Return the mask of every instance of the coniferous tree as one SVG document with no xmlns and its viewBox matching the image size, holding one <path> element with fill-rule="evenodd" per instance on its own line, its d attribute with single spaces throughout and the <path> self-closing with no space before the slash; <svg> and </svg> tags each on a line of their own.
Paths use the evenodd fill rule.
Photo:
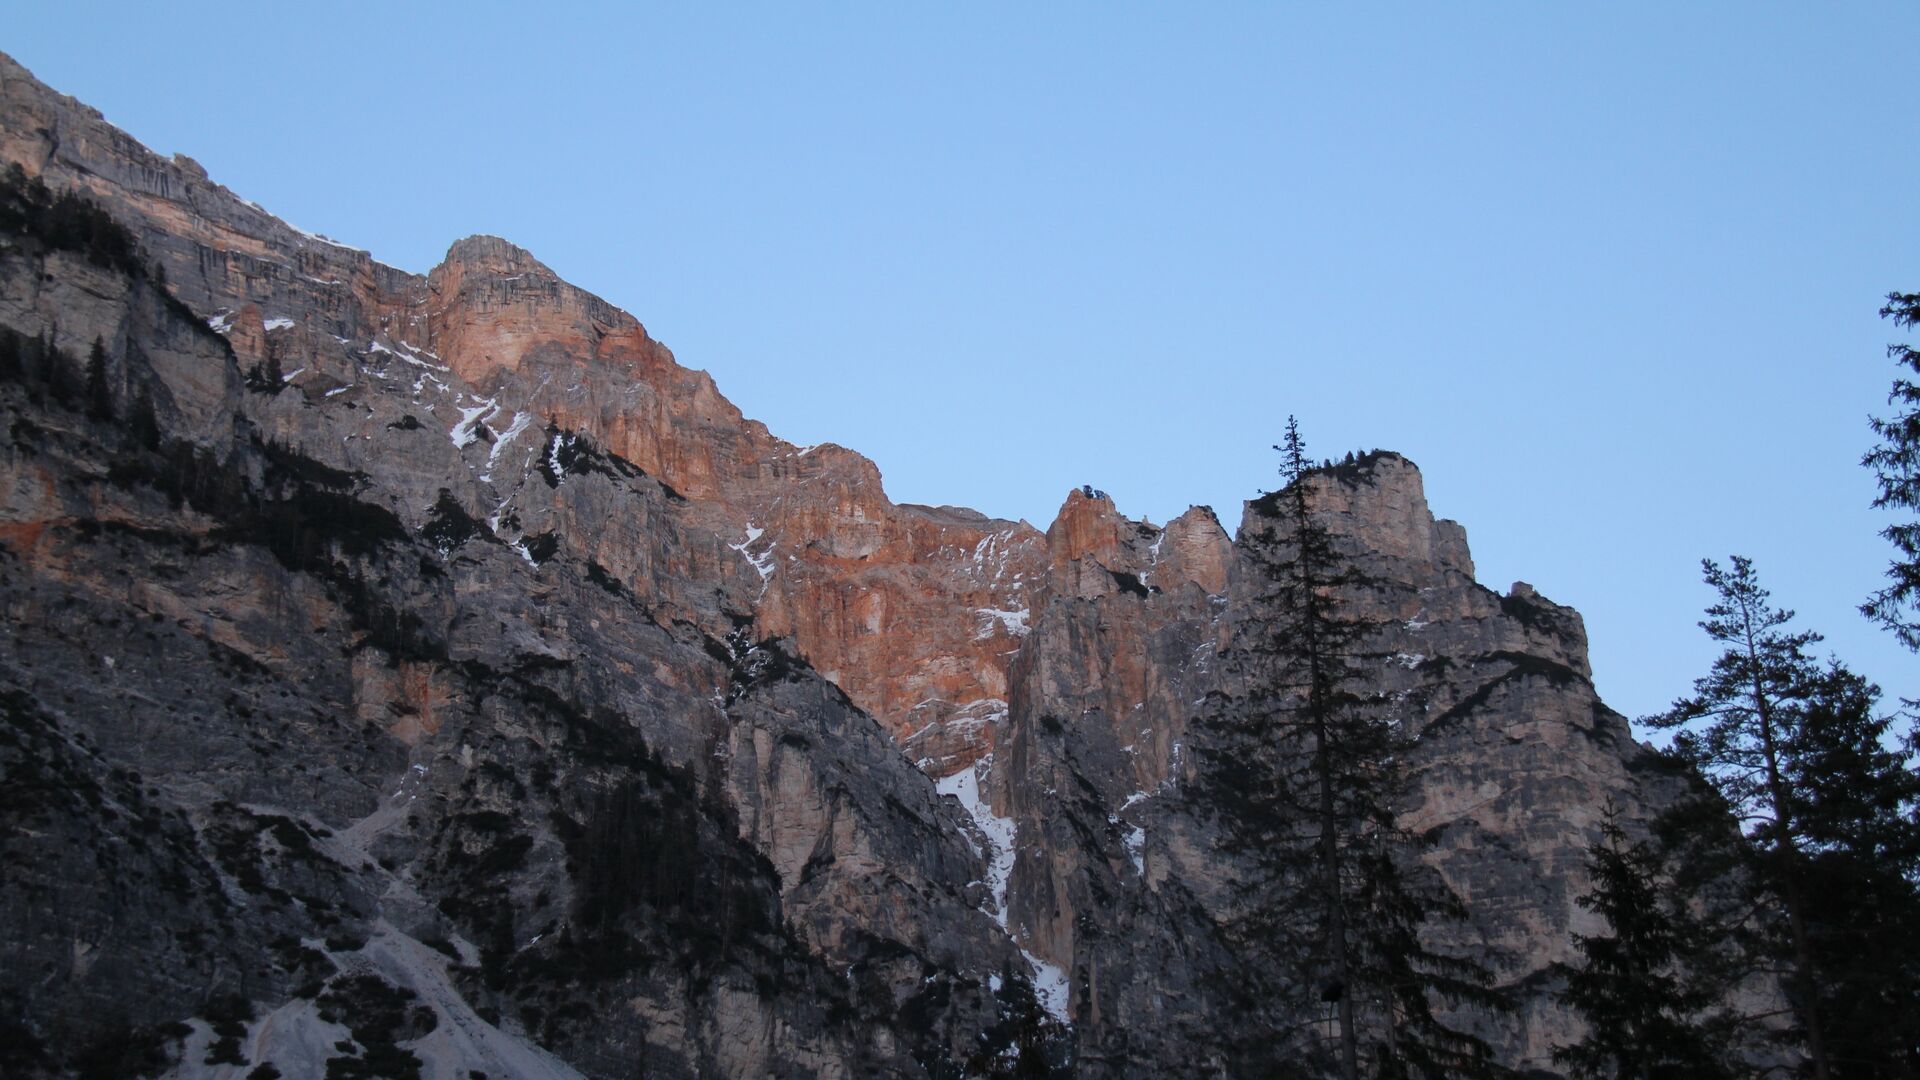
<svg viewBox="0 0 1920 1080">
<path fill-rule="evenodd" d="M 1818 667 L 1805 651 L 1821 637 L 1809 631 L 1786 631 L 1794 612 L 1773 608 L 1748 559 L 1734 555 L 1730 572 L 1711 560 L 1703 560 L 1704 579 L 1719 595 L 1700 624 L 1712 639 L 1727 646 L 1709 674 L 1695 681 L 1695 696 L 1677 701 L 1669 711 L 1646 720 L 1659 729 L 1683 728 L 1674 739 L 1674 752 L 1696 768 L 1724 801 L 1748 835 L 1756 855 L 1756 879 L 1778 902 L 1786 931 L 1783 948 L 1788 969 L 1786 984 L 1815 1078 L 1827 1080 L 1831 1075 L 1815 992 L 1819 976 L 1812 953 L 1800 852 L 1793 842 L 1797 804 L 1788 782 L 1784 748 L 1798 727 Z M 1704 719 L 1703 728 L 1685 728 Z"/>
<path fill-rule="evenodd" d="M 161 443 L 161 435 L 158 420 L 150 390 L 143 386 L 136 395 L 127 419 L 127 433 L 136 445 L 149 450 L 159 450 Z"/>
<path fill-rule="evenodd" d="M 1396 821 L 1413 743 L 1369 685 L 1365 662 L 1377 662 L 1379 622 L 1360 615 L 1357 595 L 1374 582 L 1341 549 L 1316 512 L 1316 484 L 1331 480 L 1307 458 L 1296 422 L 1289 418 L 1281 465 L 1284 488 L 1256 502 L 1245 541 L 1259 572 L 1257 607 L 1267 624 L 1244 645 L 1245 690 L 1239 700 L 1218 699 L 1207 722 L 1220 739 L 1207 753 L 1206 797 L 1223 819 L 1228 851 L 1245 856 L 1244 904 L 1229 935 L 1280 956 L 1280 969 L 1246 992 L 1250 999 L 1283 994 L 1282 1015 L 1328 1014 L 1326 1024 L 1298 1024 L 1240 1052 L 1265 1069 L 1284 1059 L 1299 1069 L 1303 1053 L 1317 1068 L 1346 1078 L 1480 1076 L 1494 1071 L 1486 1044 L 1436 1016 L 1437 1003 L 1499 1006 L 1479 965 L 1428 949 L 1419 934 L 1428 920 L 1464 917 L 1464 909 L 1441 881 L 1413 863 L 1419 842 Z"/>
<path fill-rule="evenodd" d="M 1648 1077 L 1686 1077 L 1707 1080 L 1730 1076 L 1725 1050 L 1701 1016 L 1716 1004 L 1715 995 L 1694 976 L 1704 949 L 1703 928 L 1664 876 L 1660 853 L 1647 841 L 1630 841 L 1619 822 L 1617 807 L 1610 800 L 1604 811 L 1600 839 L 1590 847 L 1587 866 L 1593 889 L 1575 902 L 1607 920 L 1608 934 L 1574 936 L 1584 962 L 1569 971 L 1562 999 L 1585 1016 L 1590 1030 L 1581 1042 L 1554 1050 L 1554 1060 L 1582 1080 Z"/>
<path fill-rule="evenodd" d="M 1903 755 L 1884 746 L 1889 721 L 1874 714 L 1879 690 L 1834 660 L 1823 667 L 1806 654 L 1820 635 L 1786 628 L 1794 613 L 1774 608 L 1746 558 L 1734 557 L 1730 570 L 1706 560 L 1705 579 L 1719 595 L 1700 625 L 1727 648 L 1689 697 L 1647 722 L 1657 728 L 1679 728 L 1674 752 L 1697 769 L 1744 834 L 1715 874 L 1745 896 L 1737 906 L 1755 913 L 1745 926 L 1729 929 L 1757 959 L 1776 959 L 1812 1076 L 1911 1076 L 1920 1040 L 1920 948 L 1920 819 L 1920 782 Z"/>
<path fill-rule="evenodd" d="M 22 344 L 21 336 L 9 328 L 0 327 L 0 380 L 17 381 L 23 377 Z"/>
<path fill-rule="evenodd" d="M 102 339 L 96 336 L 90 350 L 85 373 L 85 392 L 88 416 L 96 420 L 109 420 L 113 418 L 113 403 L 108 381 L 106 355 Z"/>
<path fill-rule="evenodd" d="M 1914 733 L 1908 733 L 1906 753 L 1889 748 L 1891 719 L 1876 713 L 1877 687 L 1835 663 L 1819 676 L 1798 732 L 1787 749 L 1786 775 L 1798 801 L 1796 842 L 1802 854 L 1811 947 L 1819 974 L 1816 1002 L 1835 1071 L 1851 1077 L 1920 1077 L 1920 817 L 1920 776 L 1909 765 Z"/>
<path fill-rule="evenodd" d="M 58 365 L 58 359 L 49 343 L 46 333 L 42 333 L 24 340 L 22 347 L 21 362 L 24 380 L 38 392 L 51 392 Z"/>
<path fill-rule="evenodd" d="M 1903 374 L 1894 380 L 1888 401 L 1898 410 L 1890 417 L 1870 419 L 1871 428 L 1882 441 L 1863 456 L 1862 464 L 1874 472 L 1881 491 L 1872 506 L 1910 513 L 1920 509 L 1920 385 Z M 1908 520 L 1889 525 L 1881 533 L 1895 548 L 1897 556 L 1886 571 L 1891 583 L 1868 598 L 1861 611 L 1894 633 L 1907 648 L 1920 650 L 1920 521 Z M 1899 294 L 1891 292 L 1879 314 L 1903 328 L 1912 329 L 1920 320 L 1920 293 Z M 1888 355 L 1907 371 L 1920 375 L 1920 349 L 1896 342 L 1888 346 Z"/>
<path fill-rule="evenodd" d="M 82 377 L 76 359 L 58 348 L 51 335 L 44 335 L 47 341 L 42 349 L 47 391 L 52 400 L 63 407 L 73 407 L 82 390 Z"/>
</svg>

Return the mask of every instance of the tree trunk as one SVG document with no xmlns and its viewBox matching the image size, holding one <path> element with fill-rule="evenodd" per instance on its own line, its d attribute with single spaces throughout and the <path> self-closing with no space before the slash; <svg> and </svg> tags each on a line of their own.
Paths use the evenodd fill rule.
<svg viewBox="0 0 1920 1080">
<path fill-rule="evenodd" d="M 1830 1080 L 1831 1074 L 1819 1020 L 1817 1003 L 1818 985 L 1797 877 L 1796 850 L 1792 842 L 1792 812 L 1786 786 L 1779 769 L 1771 700 L 1764 689 L 1750 616 L 1746 620 L 1746 641 L 1753 684 L 1753 695 L 1766 763 L 1768 792 L 1778 832 L 1774 853 L 1782 895 L 1786 905 L 1794 960 L 1794 971 L 1807 1037 L 1807 1045 L 1816 1080 Z"/>
</svg>

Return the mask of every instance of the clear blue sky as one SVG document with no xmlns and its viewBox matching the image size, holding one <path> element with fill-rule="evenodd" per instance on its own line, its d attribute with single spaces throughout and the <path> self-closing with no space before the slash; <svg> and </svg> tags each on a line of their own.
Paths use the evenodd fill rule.
<svg viewBox="0 0 1920 1080">
<path fill-rule="evenodd" d="M 1422 465 L 1434 510 L 1466 524 L 1484 583 L 1526 581 L 1586 614 L 1601 692 L 1632 715 L 1663 707 L 1709 664 L 1698 559 L 1748 553 L 1777 596 L 1890 693 L 1920 697 L 1919 663 L 1854 613 L 1888 558 L 1859 458 L 1893 373 L 1877 308 L 1887 290 L 1920 291 L 1915 4 L 1480 5 L 691 5 L 620 12 L 499 5 L 93 5 L 13 3 L 0 47 L 161 152 L 186 151 L 229 187 L 293 221 L 422 272 L 463 234 L 500 233 L 633 314 L 747 411 L 795 442 L 839 441 L 876 459 L 895 500 L 962 504 L 1046 526 L 1069 486 L 1098 484 L 1127 512 L 1160 521 L 1202 502 L 1235 525 L 1241 500 L 1274 483 L 1272 444 L 1292 411 L 1318 454 L 1392 447 Z"/>
</svg>

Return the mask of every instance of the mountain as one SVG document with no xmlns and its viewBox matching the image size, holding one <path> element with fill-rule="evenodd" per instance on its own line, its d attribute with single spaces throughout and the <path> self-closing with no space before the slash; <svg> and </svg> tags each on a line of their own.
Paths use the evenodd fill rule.
<svg viewBox="0 0 1920 1080">
<path fill-rule="evenodd" d="M 7 611 L 1 656 L 0 1056 L 28 1075 L 335 1076 L 952 1076 L 1049 1069 L 1089 1077 L 1234 1075 L 1235 988 L 1273 956 L 1223 937 L 1239 869 L 1201 782 L 1210 743 L 1202 705 L 1244 696 L 1235 656 L 1271 629 L 1248 540 L 1199 507 L 1162 526 L 1126 518 L 1103 492 L 1072 491 L 1046 531 L 960 508 L 893 504 L 872 461 L 839 446 L 795 447 L 748 418 L 623 311 L 569 284 L 505 239 L 468 237 L 423 277 L 291 226 L 215 183 L 189 158 L 164 159 L 0 55 L 0 167 L 11 169 L 0 226 L 0 341 L 15 358 L 0 386 L 0 599 Z M 1604 803 L 1643 823 L 1679 785 L 1593 692 L 1580 616 L 1518 583 L 1503 595 L 1477 584 L 1463 528 L 1431 516 L 1413 463 L 1382 451 L 1317 475 L 1328 522 L 1375 582 L 1363 603 L 1392 627 L 1376 682 L 1419 738 L 1415 789 L 1402 817 L 1432 843 L 1424 859 L 1467 903 L 1472 919 L 1434 934 L 1487 964 L 1519 1006 L 1510 1016 L 1460 1013 L 1508 1065 L 1551 1073 L 1550 1051 L 1578 1030 L 1551 992 L 1575 934 L 1599 929 L 1575 903 Z M 1253 1003 L 1255 1024 L 1300 1025 L 1279 1003 Z"/>
</svg>

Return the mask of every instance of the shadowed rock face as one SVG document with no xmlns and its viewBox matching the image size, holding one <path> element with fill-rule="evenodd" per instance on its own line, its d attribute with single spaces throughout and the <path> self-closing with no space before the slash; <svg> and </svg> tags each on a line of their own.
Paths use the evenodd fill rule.
<svg viewBox="0 0 1920 1080">
<path fill-rule="evenodd" d="M 1209 808 L 1194 801 L 1202 701 L 1239 694 L 1232 657 L 1266 623 L 1245 546 L 1200 507 L 1161 527 L 1123 517 L 1104 493 L 1072 491 L 1047 532 L 960 509 L 892 504 L 872 462 L 840 446 L 794 447 L 747 418 L 628 316 L 496 237 L 461 239 L 424 278 L 294 229 L 215 184 L 189 158 L 162 159 L 0 55 L 0 163 L 95 201 L 132 232 L 155 270 L 133 274 L 21 236 L 0 236 L 0 325 L 80 359 L 102 342 L 113 409 L 105 420 L 27 380 L 0 382 L 0 604 L 1 759 L 12 791 L 0 827 L 10 873 L 0 885 L 0 1031 L 49 1072 L 91 1054 L 219 1056 L 217 1024 L 244 1026 L 240 1057 L 296 1076 L 320 1071 L 340 1040 L 412 1048 L 433 1075 L 961 1075 L 1033 1047 L 1089 1076 L 1228 1075 L 1212 1030 L 1250 956 L 1216 940 L 1234 871 Z M 1428 858 L 1473 908 L 1448 943 L 1483 955 L 1522 1002 L 1514 1019 L 1478 1022 L 1511 1064 L 1540 1068 L 1574 1030 L 1542 975 L 1592 923 L 1573 903 L 1604 801 L 1644 817 L 1673 786 L 1593 693 L 1580 617 L 1518 584 L 1504 597 L 1476 584 L 1462 528 L 1431 517 L 1413 464 L 1381 453 L 1321 476 L 1320 511 L 1383 585 L 1362 602 L 1394 625 L 1377 680 L 1422 736 L 1417 790 L 1404 818 L 1437 841 Z M 366 974 L 432 1015 L 381 1029 Z M 1030 975 L 1052 1017 L 1038 1039 L 1019 992 Z M 145 440 L 127 418 L 149 399 L 160 436 Z"/>
</svg>

